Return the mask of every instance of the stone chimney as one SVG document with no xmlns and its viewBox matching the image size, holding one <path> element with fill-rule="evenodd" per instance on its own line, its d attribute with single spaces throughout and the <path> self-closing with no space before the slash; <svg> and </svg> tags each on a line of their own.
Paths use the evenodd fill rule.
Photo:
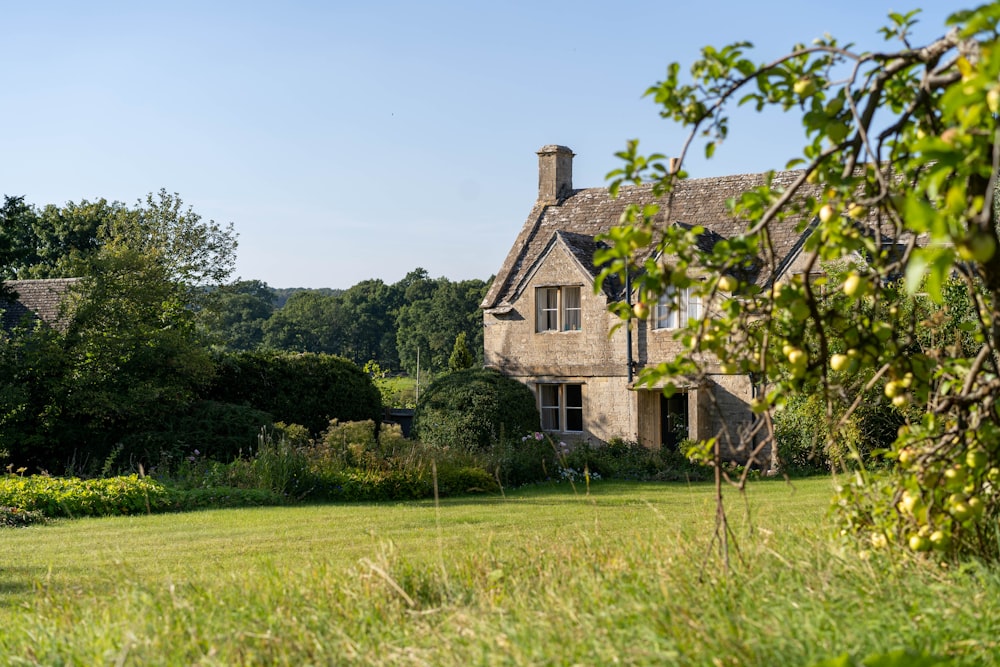
<svg viewBox="0 0 1000 667">
<path fill-rule="evenodd" d="M 572 193 L 572 161 L 574 154 L 568 147 L 557 145 L 546 145 L 536 152 L 539 157 L 539 184 L 538 203 L 556 205 Z"/>
</svg>

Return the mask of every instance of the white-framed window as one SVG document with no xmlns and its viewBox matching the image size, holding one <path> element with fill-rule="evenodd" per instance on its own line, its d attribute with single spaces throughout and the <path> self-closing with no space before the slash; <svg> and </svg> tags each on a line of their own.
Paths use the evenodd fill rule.
<svg viewBox="0 0 1000 667">
<path fill-rule="evenodd" d="M 582 384 L 552 383 L 538 385 L 538 395 L 542 430 L 564 432 L 583 432 L 583 411 Z"/>
<path fill-rule="evenodd" d="M 544 287 L 536 289 L 536 331 L 578 331 L 582 328 L 581 291 L 580 286 L 564 286 L 560 287 Z"/>
<path fill-rule="evenodd" d="M 657 303 L 654 315 L 654 329 L 675 329 L 685 327 L 690 320 L 696 320 L 701 318 L 701 297 L 690 288 L 677 288 L 670 286 L 661 296 Z"/>
</svg>

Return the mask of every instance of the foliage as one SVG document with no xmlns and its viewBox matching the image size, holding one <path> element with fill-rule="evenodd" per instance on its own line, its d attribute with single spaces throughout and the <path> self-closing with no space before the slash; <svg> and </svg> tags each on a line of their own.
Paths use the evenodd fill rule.
<svg viewBox="0 0 1000 667">
<path fill-rule="evenodd" d="M 166 416 L 163 421 L 139 432 L 126 434 L 119 440 L 123 447 L 122 456 L 126 459 L 131 454 L 143 461 L 148 461 L 159 467 L 171 469 L 191 455 L 197 449 L 198 455 L 217 461 L 226 462 L 237 458 L 244 452 L 251 450 L 261 430 L 272 426 L 272 419 L 268 413 L 247 406 L 208 400 L 195 400 L 187 406 Z"/>
<path fill-rule="evenodd" d="M 496 471 L 497 478 L 508 488 L 543 481 L 566 481 L 587 483 L 597 480 L 672 481 L 703 481 L 711 478 L 711 469 L 691 461 L 678 452 L 665 448 L 651 449 L 636 442 L 617 438 L 608 443 L 592 443 L 588 441 L 565 442 L 554 439 L 550 434 L 534 432 L 519 438 L 505 438 L 494 446 L 487 457 L 489 469 Z"/>
<path fill-rule="evenodd" d="M 558 460 L 558 451 L 552 439 L 536 431 L 525 436 L 517 437 L 505 434 L 486 452 L 487 466 L 495 472 L 496 478 L 506 487 L 515 488 L 526 484 L 551 480 L 558 476 L 559 465 Z"/>
<path fill-rule="evenodd" d="M 0 527 L 24 527 L 45 522 L 45 517 L 43 513 L 39 511 L 25 510 L 15 507 L 0 505 Z"/>
<path fill-rule="evenodd" d="M 324 433 L 321 441 L 305 450 L 315 487 L 311 497 L 333 500 L 398 500 L 494 491 L 497 483 L 477 460 L 459 451 L 428 446 L 404 438 L 398 425 L 382 425 L 377 434 L 375 422 L 341 422 L 334 420 Z"/>
<path fill-rule="evenodd" d="M 283 307 L 275 312 L 263 325 L 263 344 L 267 349 L 315 353 L 336 354 L 341 350 L 344 342 L 342 323 L 344 319 L 340 311 L 340 303 L 337 296 L 323 294 L 316 291 L 309 290 L 296 292 L 291 295 Z"/>
<path fill-rule="evenodd" d="M 275 292 L 265 283 L 258 280 L 245 280 L 226 285 L 207 291 L 202 301 L 202 307 L 197 314 L 198 323 L 206 332 L 213 345 L 228 351 L 256 350 L 263 344 L 265 325 L 275 312 Z"/>
<path fill-rule="evenodd" d="M 260 433 L 258 448 L 249 467 L 258 487 L 284 496 L 301 497 L 309 492 L 308 461 L 303 447 L 291 439 L 281 436 L 275 437 L 265 429 Z"/>
<path fill-rule="evenodd" d="M 28 467 L 50 468 L 65 460 L 69 444 L 60 437 L 66 420 L 63 416 L 63 407 L 56 399 L 64 390 L 65 379 L 70 375 L 70 365 L 58 331 L 37 322 L 30 327 L 26 322 L 10 331 L 0 331 L 0 410 L 0 449 L 4 450 L 9 460 Z"/>
<path fill-rule="evenodd" d="M 662 205 L 629 210 L 607 239 L 612 247 L 598 255 L 606 276 L 633 273 L 639 301 L 648 304 L 670 287 L 690 287 L 701 295 L 708 316 L 690 324 L 678 337 L 690 353 L 639 375 L 639 385 L 704 377 L 713 359 L 725 359 L 727 369 L 756 377 L 762 390 L 753 407 L 765 428 L 773 411 L 802 391 L 819 391 L 826 405 L 829 440 L 851 447 L 842 432 L 869 391 L 884 380 L 883 393 L 906 417 L 888 456 L 899 463 L 886 477 L 858 468 L 840 501 L 847 532 L 923 551 L 935 546 L 943 554 L 1000 558 L 994 533 L 1000 505 L 993 478 L 1000 472 L 1000 433 L 997 413 L 1000 264 L 994 198 L 1000 141 L 1000 54 L 997 29 L 1000 14 L 995 3 L 950 16 L 951 32 L 925 45 L 910 45 L 908 32 L 917 14 L 892 14 L 882 34 L 902 48 L 862 52 L 827 36 L 766 64 L 752 62 L 745 42 L 704 50 L 685 79 L 678 64 L 669 65 L 666 78 L 646 91 L 661 108 L 661 115 L 691 128 L 678 165 L 667 165 L 662 155 L 641 155 L 634 140 L 619 154 L 625 164 L 610 174 L 612 189 L 649 180 Z M 801 167 L 783 189 L 766 184 L 730 202 L 730 213 L 746 222 L 745 232 L 704 249 L 697 244 L 698 229 L 656 229 L 652 219 L 670 219 L 671 191 L 677 179 L 684 178 L 683 159 L 692 143 L 702 141 L 709 158 L 727 137 L 732 104 L 799 112 L 806 136 L 801 158 L 791 159 L 786 168 Z M 921 295 L 938 307 L 945 303 L 950 277 L 962 284 L 969 300 L 968 316 L 954 319 L 962 340 L 927 337 L 925 321 L 911 301 Z M 739 278 L 750 268 L 774 276 L 782 257 L 774 257 L 772 239 L 791 232 L 803 235 L 802 273 L 787 280 L 758 285 Z M 855 263 L 864 260 L 841 279 L 822 275 L 824 266 Z M 823 292 L 840 293 L 845 305 L 824 301 Z M 626 303 L 614 307 L 624 320 L 632 315 Z"/>
<path fill-rule="evenodd" d="M 170 501 L 169 510 L 174 512 L 218 509 L 275 506 L 286 504 L 287 498 L 270 490 L 261 488 L 246 488 L 226 486 L 214 486 L 201 488 L 169 488 L 170 494 Z"/>
<path fill-rule="evenodd" d="M 414 418 L 414 434 L 426 444 L 438 447 L 449 447 L 472 451 L 487 451 L 507 434 L 520 434 L 536 430 L 540 421 L 534 396 L 526 386 L 491 369 L 467 369 L 440 376 L 421 394 Z"/>
<path fill-rule="evenodd" d="M 206 392 L 208 398 L 227 403 L 247 405 L 270 414 L 275 420 L 305 426 L 313 435 L 322 432 L 332 419 L 350 420 L 381 419 L 381 397 L 370 377 L 350 361 L 329 355 L 264 352 L 241 352 L 221 356 L 213 384 Z"/>
<path fill-rule="evenodd" d="M 67 326 L 59 330 L 15 331 L 0 353 L 5 378 L 15 378 L 23 387 L 8 383 L 0 392 L 0 432 L 14 459 L 41 468 L 56 467 L 78 457 L 100 462 L 128 437 L 154 430 L 190 405 L 213 372 L 213 364 L 193 322 L 200 292 L 194 288 L 223 281 L 232 269 L 236 242 L 232 226 L 222 227 L 183 207 L 181 199 L 162 190 L 131 207 L 103 202 L 45 209 L 42 213 L 21 205 L 20 214 L 24 220 L 19 264 L 5 267 L 9 274 L 47 277 L 68 272 L 82 276 L 65 306 Z M 161 452 L 125 451 L 122 456 L 154 462 Z"/>
<path fill-rule="evenodd" d="M 147 477 L 140 478 L 136 475 L 98 479 L 61 478 L 35 475 L 28 477 L 8 474 L 0 477 L 0 505 L 12 506 L 25 510 L 42 512 L 46 517 L 71 517 L 138 514 L 164 510 L 170 507 L 171 502 L 170 493 L 164 485 Z"/>
<path fill-rule="evenodd" d="M 689 460 L 678 451 L 667 448 L 651 449 L 637 442 L 621 439 L 614 439 L 606 444 L 594 444 L 585 441 L 562 447 L 563 451 L 559 462 L 564 468 L 597 474 L 604 479 L 647 481 L 705 481 L 711 478 L 711 472 L 709 468 Z M 685 449 L 682 442 L 680 450 Z"/>
<path fill-rule="evenodd" d="M 468 347 L 466 340 L 466 332 L 460 332 L 456 338 L 452 351 L 448 361 L 448 371 L 456 371 L 471 368 L 474 363 L 474 357 Z"/>
<path fill-rule="evenodd" d="M 482 317 L 478 307 L 489 284 L 480 280 L 453 282 L 444 278 L 430 279 L 422 268 L 404 278 L 403 302 L 397 315 L 397 347 L 401 367 L 410 375 L 416 375 L 418 355 L 421 371 L 441 372 L 446 370 L 457 336 L 465 332 L 469 348 L 476 351 L 475 356 L 478 361 L 482 361 L 483 338 Z"/>
</svg>

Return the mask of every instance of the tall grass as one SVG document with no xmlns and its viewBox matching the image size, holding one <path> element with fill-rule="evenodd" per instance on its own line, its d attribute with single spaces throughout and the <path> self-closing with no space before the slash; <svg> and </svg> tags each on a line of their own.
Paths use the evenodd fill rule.
<svg viewBox="0 0 1000 667">
<path fill-rule="evenodd" d="M 748 519 L 738 496 L 727 499 L 741 548 L 730 572 L 722 571 L 712 549 L 712 497 L 709 485 L 593 484 L 589 490 L 556 484 L 507 492 L 505 498 L 469 498 L 432 502 L 216 511 L 181 515 L 61 521 L 47 527 L 4 531 L 0 547 L 0 654 L 5 664 L 161 664 L 238 665 L 369 664 L 373 665 L 566 664 L 806 665 L 847 654 L 846 666 L 870 654 L 902 650 L 950 659 L 955 664 L 993 664 L 999 659 L 1000 575 L 976 564 L 946 567 L 920 560 L 861 559 L 828 540 L 824 518 L 830 493 L 829 479 L 813 479 L 790 485 L 769 480 L 750 485 Z"/>
</svg>

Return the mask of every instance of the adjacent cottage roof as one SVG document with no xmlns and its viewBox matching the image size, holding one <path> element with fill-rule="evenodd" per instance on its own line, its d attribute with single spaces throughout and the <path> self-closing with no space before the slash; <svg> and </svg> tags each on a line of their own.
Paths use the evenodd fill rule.
<svg viewBox="0 0 1000 667">
<path fill-rule="evenodd" d="M 600 271 L 593 263 L 593 251 L 599 245 L 595 238 L 617 224 L 625 208 L 632 203 L 641 206 L 656 202 L 662 204 L 656 220 L 659 225 L 677 224 L 704 227 L 706 231 L 699 243 L 712 245 L 719 240 L 736 236 L 745 230 L 746 222 L 730 217 L 725 202 L 766 183 L 767 174 L 748 174 L 678 181 L 670 208 L 655 198 L 650 184 L 621 188 L 617 197 L 612 199 L 607 188 L 567 190 L 562 198 L 540 196 L 491 286 L 481 306 L 486 309 L 501 308 L 513 302 L 532 269 L 548 247 L 555 234 L 559 234 L 594 277 Z M 803 237 L 795 228 L 800 219 L 787 219 L 771 226 L 771 235 L 775 257 L 780 260 L 796 253 Z M 771 186 L 779 189 L 791 184 L 802 172 L 776 172 Z M 613 283 L 603 287 L 610 298 L 621 298 L 621 286 Z M 762 285 L 772 277 L 766 265 L 753 278 Z"/>
<path fill-rule="evenodd" d="M 71 285 L 79 281 L 79 278 L 22 280 L 7 281 L 3 284 L 18 295 L 14 301 L 0 298 L 0 326 L 6 331 L 21 323 L 25 316 L 37 319 L 51 326 L 60 326 L 61 307 Z"/>
</svg>

